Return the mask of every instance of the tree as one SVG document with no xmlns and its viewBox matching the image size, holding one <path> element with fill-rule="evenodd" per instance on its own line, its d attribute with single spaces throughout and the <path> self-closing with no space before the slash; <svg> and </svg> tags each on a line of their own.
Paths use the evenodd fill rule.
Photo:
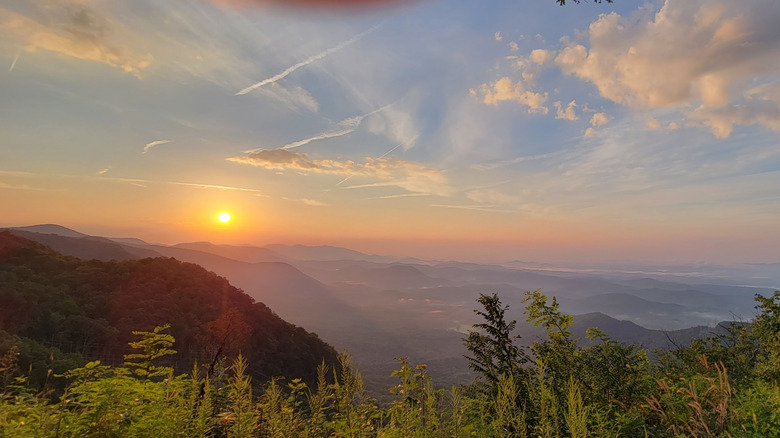
<svg viewBox="0 0 780 438">
<path fill-rule="evenodd" d="M 169 367 L 159 366 L 155 364 L 155 360 L 168 355 L 172 355 L 177 352 L 171 348 L 175 341 L 174 337 L 167 333 L 162 333 L 170 328 L 169 324 L 155 327 L 152 332 L 138 331 L 131 332 L 137 336 L 141 336 L 141 340 L 128 343 L 132 348 L 143 351 L 140 353 L 133 353 L 124 356 L 126 366 L 134 368 L 133 372 L 137 375 L 148 379 L 157 376 L 166 376 L 172 373 L 173 369 Z"/>
<path fill-rule="evenodd" d="M 556 0 L 556 1 L 559 5 L 564 6 L 566 2 L 566 0 Z M 602 3 L 602 0 L 592 0 L 596 3 Z M 580 3 L 580 0 L 571 0 L 575 3 Z M 614 1 L 612 0 L 603 0 L 606 1 L 607 3 L 611 3 Z"/>
<path fill-rule="evenodd" d="M 752 330 L 761 349 L 757 366 L 757 370 L 760 375 L 769 381 L 780 383 L 780 291 L 775 291 L 771 297 L 764 297 L 757 294 L 755 297 L 757 304 L 755 308 L 761 312 L 755 319 L 753 323 Z"/>
<path fill-rule="evenodd" d="M 471 369 L 483 375 L 491 385 L 495 388 L 501 376 L 520 377 L 524 372 L 522 365 L 528 362 L 529 358 L 523 348 L 513 342 L 521 336 L 512 336 L 512 332 L 515 328 L 516 321 L 505 322 L 505 313 L 509 306 L 502 307 L 501 302 L 495 293 L 491 296 L 481 294 L 477 300 L 483 307 L 485 311 L 475 310 L 473 311 L 484 318 L 485 322 L 472 326 L 479 330 L 469 331 L 468 337 L 464 339 L 464 344 L 473 356 L 466 356 Z"/>
</svg>

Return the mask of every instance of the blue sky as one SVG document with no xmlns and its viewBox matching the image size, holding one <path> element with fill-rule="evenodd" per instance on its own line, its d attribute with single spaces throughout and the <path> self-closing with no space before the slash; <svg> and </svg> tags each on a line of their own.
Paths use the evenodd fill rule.
<svg viewBox="0 0 780 438">
<path fill-rule="evenodd" d="M 428 1 L 357 10 L 290 8 L 269 4 L 217 4 L 206 1 L 10 0 L 0 5 L 0 200 L 4 206 L 0 226 L 55 222 L 87 232 L 168 242 L 207 240 L 228 243 L 327 243 L 408 255 L 540 259 L 680 261 L 780 261 L 780 26 L 780 8 L 772 1 L 679 0 L 558 5 L 552 1 Z M 222 210 L 232 211 L 235 221 L 221 226 L 214 218 Z"/>
</svg>

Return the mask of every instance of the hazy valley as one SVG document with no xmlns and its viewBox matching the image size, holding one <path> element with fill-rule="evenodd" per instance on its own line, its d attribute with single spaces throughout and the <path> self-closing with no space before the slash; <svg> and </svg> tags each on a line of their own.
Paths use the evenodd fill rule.
<svg viewBox="0 0 780 438">
<path fill-rule="evenodd" d="M 642 266 L 620 267 L 566 267 L 538 266 L 528 263 L 482 264 L 397 258 L 364 254 L 343 248 L 272 245 L 264 247 L 215 245 L 203 242 L 165 246 L 130 238 L 109 238 L 89 236 L 53 224 L 13 229 L 14 234 L 43 243 L 59 252 L 85 259 L 122 260 L 164 256 L 197 264 L 224 277 L 285 320 L 313 332 L 336 349 L 351 352 L 374 393 L 386 391 L 392 370 L 397 367 L 396 357 L 408 357 L 414 362 L 427 364 L 441 384 L 464 383 L 474 378 L 463 357 L 467 352 L 461 340 L 478 318 L 474 313 L 479 295 L 496 293 L 509 308 L 508 317 L 519 321 L 518 331 L 527 345 L 543 336 L 544 331 L 524 321 L 523 291 L 539 289 L 559 300 L 562 311 L 576 316 L 572 331 L 582 339 L 588 327 L 598 327 L 618 341 L 640 343 L 646 348 L 671 348 L 673 344 L 686 345 L 692 338 L 709 334 L 720 321 L 752 319 L 755 294 L 771 295 L 771 284 L 780 284 L 771 265 L 660 267 Z"/>
</svg>

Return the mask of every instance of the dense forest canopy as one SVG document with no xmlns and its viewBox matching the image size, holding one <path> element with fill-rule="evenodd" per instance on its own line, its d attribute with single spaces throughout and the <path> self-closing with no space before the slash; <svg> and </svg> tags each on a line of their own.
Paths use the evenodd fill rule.
<svg viewBox="0 0 780 438">
<path fill-rule="evenodd" d="M 324 360 L 331 365 L 336 362 L 336 352 L 315 335 L 282 320 L 268 308 L 229 284 L 227 280 L 191 263 L 183 263 L 171 258 L 153 258 L 119 261 L 87 261 L 61 255 L 42 245 L 6 232 L 0 232 L 0 324 L 0 354 L 17 343 L 22 350 L 20 367 L 33 365 L 33 382 L 40 382 L 49 367 L 59 372 L 88 360 L 98 359 L 107 364 L 121 364 L 133 337 L 132 332 L 169 324 L 179 353 L 168 359 L 178 372 L 188 370 L 194 360 L 210 363 L 217 354 L 233 358 L 241 351 L 252 363 L 251 375 L 259 381 L 266 381 L 272 377 L 290 373 L 310 383 L 316 381 L 316 368 Z"/>
</svg>

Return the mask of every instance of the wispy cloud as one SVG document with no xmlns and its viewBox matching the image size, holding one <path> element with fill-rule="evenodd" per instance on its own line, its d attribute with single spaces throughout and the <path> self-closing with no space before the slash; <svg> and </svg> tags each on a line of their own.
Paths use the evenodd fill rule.
<svg viewBox="0 0 780 438">
<path fill-rule="evenodd" d="M 361 177 L 379 180 L 374 186 L 393 186 L 400 187 L 410 192 L 427 193 L 449 196 L 454 192 L 446 177 L 441 171 L 428 167 L 421 163 L 405 161 L 390 157 L 374 158 L 366 158 L 364 162 L 329 160 L 330 159 L 316 160 L 309 159 L 307 154 L 294 152 L 284 149 L 274 149 L 251 152 L 243 156 L 226 158 L 229 161 L 246 164 L 271 170 L 292 170 L 304 173 L 309 173 L 347 176 L 344 180 L 354 177 Z"/>
<path fill-rule="evenodd" d="M 401 194 L 397 194 L 382 196 L 373 197 L 365 198 L 368 200 L 391 199 L 411 197 L 430 196 L 430 194 L 424 193 L 403 193 Z M 356 186 L 352 188 L 357 188 Z"/>
<path fill-rule="evenodd" d="M 532 155 L 528 156 L 523 156 L 507 160 L 497 161 L 493 162 L 479 163 L 472 165 L 471 168 L 476 170 L 485 171 L 492 170 L 509 165 L 522 163 L 530 161 L 542 160 L 556 157 L 566 153 L 565 151 L 558 151 L 549 153 Z"/>
<path fill-rule="evenodd" d="M 144 146 L 142 154 L 145 154 L 152 148 L 159 145 L 170 143 L 173 141 L 171 140 L 157 140 L 148 143 Z"/>
<path fill-rule="evenodd" d="M 322 202 L 314 199 L 308 198 L 301 198 L 297 199 L 285 197 L 280 198 L 288 201 L 301 203 L 305 205 L 319 207 L 323 207 L 329 205 L 327 204 Z"/>
<path fill-rule="evenodd" d="M 195 183 L 179 182 L 164 182 L 170 184 L 191 187 L 206 189 L 215 189 L 229 191 L 237 191 L 242 192 L 257 193 L 259 194 L 264 193 L 260 190 L 255 189 L 233 186 L 218 185 L 208 184 Z"/>
<path fill-rule="evenodd" d="M 16 171 L 0 170 L 0 175 L 12 176 L 19 177 L 33 177 L 37 176 L 37 174 L 30 172 Z"/>
<path fill-rule="evenodd" d="M 105 175 L 111 168 L 111 166 L 108 167 L 103 169 L 96 172 L 96 175 L 100 176 L 101 175 Z"/>
<path fill-rule="evenodd" d="M 28 190 L 43 191 L 47 191 L 46 189 L 38 188 L 31 187 L 27 185 L 21 185 L 7 184 L 0 181 L 0 189 L 19 190 Z"/>
<path fill-rule="evenodd" d="M 14 69 L 21 54 L 21 48 L 17 53 L 12 62 L 9 68 L 8 72 L 11 73 Z"/>
<path fill-rule="evenodd" d="M 43 12 L 44 16 L 33 18 L 0 7 L 0 22 L 7 36 L 24 45 L 27 51 L 32 52 L 39 49 L 78 59 L 100 62 L 122 69 L 126 72 L 138 75 L 154 61 L 150 54 L 139 54 L 120 46 L 117 29 L 120 25 L 101 16 L 84 2 L 63 5 L 48 1 L 45 8 L 38 8 L 38 12 Z M 9 71 L 13 70 L 19 55 L 17 55 Z"/>
<path fill-rule="evenodd" d="M 301 68 L 326 57 L 341 50 L 346 47 L 356 42 L 376 30 L 380 26 L 375 26 L 370 29 L 342 42 L 331 48 L 310 57 L 286 69 L 280 73 L 271 77 L 258 82 L 243 89 L 235 93 L 235 95 L 245 95 L 260 87 L 277 82 L 300 68 Z"/>
<path fill-rule="evenodd" d="M 456 209 L 469 210 L 491 212 L 495 212 L 506 213 L 513 212 L 513 210 L 495 208 L 497 207 L 494 205 L 468 205 L 446 204 L 431 204 L 432 207 Z"/>
</svg>

